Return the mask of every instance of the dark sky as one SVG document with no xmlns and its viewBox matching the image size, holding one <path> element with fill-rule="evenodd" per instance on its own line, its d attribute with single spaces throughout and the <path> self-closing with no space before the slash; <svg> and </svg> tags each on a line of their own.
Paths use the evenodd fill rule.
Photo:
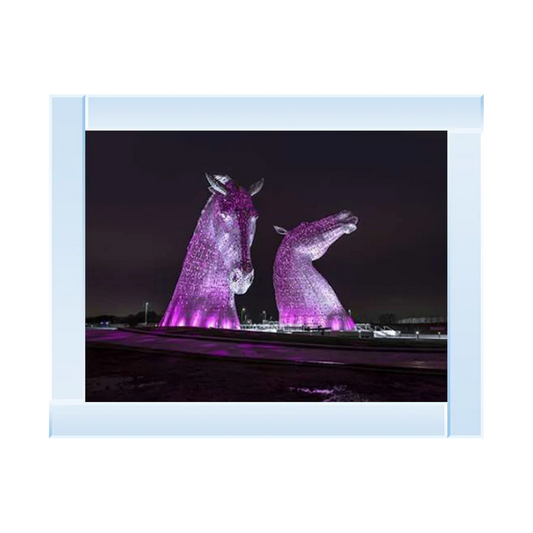
<svg viewBox="0 0 533 533">
<path fill-rule="evenodd" d="M 157 313 L 164 312 L 174 289 L 198 217 L 209 196 L 204 173 L 229 174 L 237 183 L 247 186 L 264 177 L 264 189 L 253 199 L 259 215 L 252 255 L 256 280 L 245 295 L 235 297 L 237 307 L 250 309 L 257 320 L 263 308 L 277 319 L 272 278 L 273 261 L 281 238 L 273 229 L 274 224 L 290 229 L 301 222 L 316 220 L 347 208 L 360 218 L 357 231 L 338 240 L 314 266 L 322 273 L 357 320 L 370 320 L 391 312 L 399 317 L 447 315 L 447 132 L 93 132 L 86 132 L 86 316 L 101 314 L 125 315 L 141 311 L 146 300 Z"/>
</svg>

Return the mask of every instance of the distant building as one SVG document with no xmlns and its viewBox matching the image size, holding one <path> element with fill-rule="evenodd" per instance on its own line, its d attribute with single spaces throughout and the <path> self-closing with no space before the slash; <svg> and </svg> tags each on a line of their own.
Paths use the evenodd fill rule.
<svg viewBox="0 0 533 533">
<path fill-rule="evenodd" d="M 399 324 L 425 324 L 446 323 L 448 318 L 444 317 L 435 316 L 433 317 L 419 317 L 407 318 L 401 319 L 396 322 Z"/>
</svg>

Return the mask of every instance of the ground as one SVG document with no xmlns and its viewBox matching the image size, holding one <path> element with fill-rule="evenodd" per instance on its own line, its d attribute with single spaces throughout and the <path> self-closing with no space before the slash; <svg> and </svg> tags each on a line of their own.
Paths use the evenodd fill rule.
<svg viewBox="0 0 533 533">
<path fill-rule="evenodd" d="M 233 402 L 264 401 L 298 401 L 391 402 L 414 401 L 433 401 L 444 402 L 447 398 L 447 375 L 422 372 L 407 372 L 403 370 L 369 370 L 347 366 L 294 364 L 271 362 L 241 361 L 201 357 L 186 354 L 145 352 L 118 347 L 92 346 L 88 344 L 86 352 L 86 401 L 112 402 L 189 401 L 229 401 Z"/>
</svg>

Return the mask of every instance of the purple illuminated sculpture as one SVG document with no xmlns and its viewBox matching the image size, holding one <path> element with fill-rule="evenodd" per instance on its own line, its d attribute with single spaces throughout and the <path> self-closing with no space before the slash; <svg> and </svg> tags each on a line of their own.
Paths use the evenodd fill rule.
<svg viewBox="0 0 533 533">
<path fill-rule="evenodd" d="M 343 235 L 351 233 L 357 229 L 358 218 L 349 211 L 342 212 L 311 223 L 303 223 L 289 231 L 274 225 L 277 232 L 285 236 L 277 252 L 274 267 L 274 285 L 280 325 L 327 327 L 333 330 L 353 330 L 355 326 L 353 321 L 344 309 L 332 288 L 321 274 L 313 267 L 312 262 L 323 256 L 331 245 Z"/>
<path fill-rule="evenodd" d="M 240 324 L 235 305 L 234 294 L 244 294 L 252 283 L 254 274 L 250 253 L 258 216 L 251 199 L 263 187 L 263 180 L 258 181 L 247 190 L 233 182 L 228 176 L 206 176 L 210 185 L 209 190 L 212 194 L 203 209 L 192 238 L 189 244 L 184 264 L 168 308 L 159 326 L 180 326 L 209 327 L 229 329 L 240 329 Z"/>
</svg>

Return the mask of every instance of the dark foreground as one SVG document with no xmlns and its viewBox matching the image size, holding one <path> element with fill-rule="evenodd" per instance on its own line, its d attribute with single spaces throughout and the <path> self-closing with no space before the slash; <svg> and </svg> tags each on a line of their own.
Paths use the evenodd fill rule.
<svg viewBox="0 0 533 533">
<path fill-rule="evenodd" d="M 145 353 L 127 348 L 92 346 L 88 343 L 86 351 L 86 402 L 181 402 L 185 401 L 206 402 L 216 401 L 241 402 L 308 402 L 312 401 L 367 402 L 411 402 L 416 401 L 447 402 L 447 380 L 445 375 L 437 375 L 399 371 L 370 370 L 330 365 L 316 366 L 301 364 L 286 364 L 250 361 L 240 361 L 199 358 L 186 354 Z"/>
</svg>

